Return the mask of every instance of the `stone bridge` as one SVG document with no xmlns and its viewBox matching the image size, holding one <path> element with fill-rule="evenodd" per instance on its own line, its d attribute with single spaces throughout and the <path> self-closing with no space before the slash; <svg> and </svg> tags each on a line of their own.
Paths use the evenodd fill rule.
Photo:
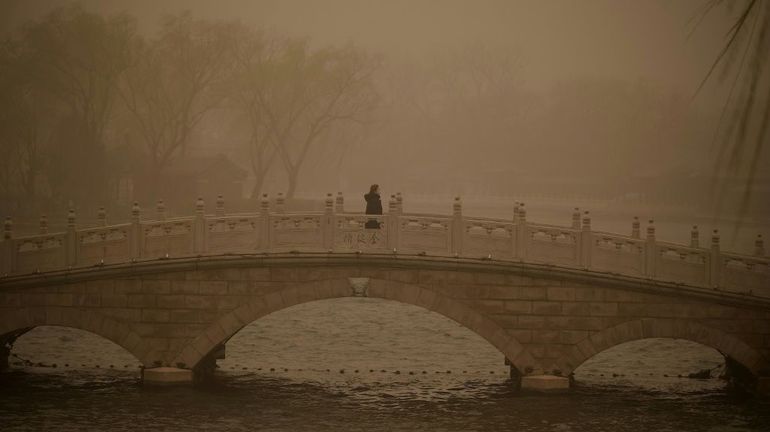
<svg viewBox="0 0 770 432">
<path fill-rule="evenodd" d="M 688 339 L 716 349 L 726 356 L 730 372 L 744 383 L 765 388 L 770 377 L 770 274 L 760 238 L 754 257 L 722 252 L 715 232 L 708 249 L 700 247 L 696 229 L 688 246 L 658 241 L 651 221 L 642 240 L 638 220 L 632 223 L 630 236 L 592 231 L 588 214 L 573 213 L 571 226 L 562 227 L 528 222 L 524 205 L 515 205 L 512 220 L 463 217 L 461 202 L 456 198 L 452 215 L 405 214 L 400 196 L 391 196 L 387 215 L 375 216 L 345 212 L 343 198 L 327 196 L 323 212 L 288 213 L 279 197 L 272 208 L 264 196 L 259 213 L 226 215 L 220 198 L 214 215 L 206 215 L 199 199 L 194 217 L 167 218 L 161 201 L 154 220 L 143 220 L 135 204 L 129 224 L 107 225 L 102 211 L 99 226 L 77 230 L 72 210 L 65 233 L 48 233 L 45 218 L 39 235 L 13 238 L 10 221 L 6 219 L 0 283 L 0 360 L 6 357 L 15 338 L 38 325 L 66 326 L 89 331 L 119 344 L 143 363 L 145 382 L 187 381 L 210 372 L 228 340 L 241 328 L 267 314 L 304 302 L 349 296 L 369 296 L 420 306 L 455 320 L 495 346 L 511 364 L 511 374 L 526 387 L 566 387 L 575 368 L 600 351 L 628 341 L 659 337 Z M 379 221 L 380 229 L 364 228 L 371 219 Z"/>
</svg>

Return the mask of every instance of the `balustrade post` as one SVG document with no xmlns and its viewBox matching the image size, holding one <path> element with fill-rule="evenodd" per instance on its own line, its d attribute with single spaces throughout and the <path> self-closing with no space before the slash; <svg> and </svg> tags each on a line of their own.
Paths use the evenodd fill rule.
<svg viewBox="0 0 770 432">
<path fill-rule="evenodd" d="M 207 250 L 206 245 L 206 232 L 205 209 L 205 204 L 203 198 L 199 197 L 196 202 L 195 209 L 195 215 L 193 225 L 193 253 L 198 254 L 205 254 Z"/>
<path fill-rule="evenodd" d="M 393 250 L 398 250 L 399 245 L 398 241 L 399 235 L 399 216 L 397 199 L 395 195 L 390 195 L 390 198 L 388 202 L 388 213 L 386 217 L 387 241 L 387 248 Z"/>
<path fill-rule="evenodd" d="M 164 202 L 163 199 L 159 199 L 156 204 L 156 207 L 157 217 L 159 221 L 165 221 L 166 219 L 166 207 Z"/>
<path fill-rule="evenodd" d="M 721 263 L 720 240 L 720 236 L 718 230 L 714 229 L 712 233 L 711 243 L 710 266 L 709 278 L 708 279 L 712 287 L 716 287 L 720 286 L 721 280 Z"/>
<path fill-rule="evenodd" d="M 345 213 L 344 208 L 344 197 L 342 192 L 338 190 L 337 195 L 335 201 L 335 213 L 340 214 Z"/>
<path fill-rule="evenodd" d="M 334 232 L 335 228 L 334 223 L 334 199 L 332 193 L 327 193 L 325 201 L 324 214 L 322 218 L 322 231 L 323 245 L 324 249 L 329 250 L 333 249 L 334 245 Z"/>
<path fill-rule="evenodd" d="M 462 205 L 461 196 L 454 197 L 453 210 L 453 218 L 450 243 L 452 249 L 450 252 L 459 256 L 463 256 L 463 236 L 465 228 L 462 213 Z"/>
<path fill-rule="evenodd" d="M 39 223 L 39 234 L 47 234 L 48 232 L 48 222 L 47 217 L 44 213 L 40 216 Z"/>
<path fill-rule="evenodd" d="M 645 249 L 645 275 L 651 278 L 655 277 L 656 273 L 657 250 L 654 220 L 650 219 L 648 222 Z"/>
<path fill-rule="evenodd" d="M 694 248 L 698 248 L 699 246 L 699 232 L 698 227 L 697 225 L 693 225 L 691 232 L 690 247 Z"/>
<path fill-rule="evenodd" d="M 514 202 L 513 217 L 513 222 L 514 224 L 518 224 L 519 222 L 519 204 L 521 204 L 517 201 Z"/>
<path fill-rule="evenodd" d="M 285 213 L 285 198 L 283 193 L 279 192 L 276 198 L 276 213 L 282 214 Z"/>
<path fill-rule="evenodd" d="M 765 253 L 764 248 L 763 239 L 761 234 L 758 234 L 756 239 L 755 242 L 754 255 L 758 257 L 764 257 Z"/>
<path fill-rule="evenodd" d="M 631 237 L 635 239 L 640 239 L 640 223 L 639 218 L 638 216 L 634 216 L 632 224 L 632 228 Z"/>
<path fill-rule="evenodd" d="M 5 222 L 4 220 L 3 240 L 11 240 L 12 238 L 12 220 L 10 217 L 6 217 Z"/>
<path fill-rule="evenodd" d="M 107 225 L 106 217 L 107 217 L 105 208 L 104 207 L 100 207 L 97 212 L 97 216 L 98 224 L 99 226 L 104 227 Z"/>
<path fill-rule="evenodd" d="M 218 195 L 216 202 L 216 207 L 215 214 L 217 217 L 221 217 L 225 216 L 225 206 L 224 208 L 225 202 L 223 196 L 224 195 Z"/>
<path fill-rule="evenodd" d="M 585 211 L 582 221 L 582 225 L 580 235 L 580 265 L 584 268 L 590 268 L 591 266 L 592 237 L 591 230 L 591 220 L 589 211 Z"/>
<path fill-rule="evenodd" d="M 14 242 L 12 234 L 12 219 L 7 216 L 4 222 L 3 236 L 3 240 L 1 244 L 0 253 L 2 253 L 0 263 L 0 275 L 10 274 L 14 272 L 16 268 L 15 264 L 16 260 L 16 255 L 14 246 Z"/>
<path fill-rule="evenodd" d="M 129 246 L 130 252 L 130 258 L 134 260 L 142 257 L 142 233 L 140 219 L 141 211 L 138 202 L 134 202 L 132 207 L 131 216 L 131 226 L 129 230 L 130 236 Z"/>
<path fill-rule="evenodd" d="M 260 221 L 259 238 L 257 243 L 259 249 L 266 251 L 270 250 L 270 202 L 268 193 L 264 193 L 261 198 L 260 205 Z"/>
<path fill-rule="evenodd" d="M 572 228 L 578 231 L 581 227 L 581 215 L 579 207 L 575 207 L 572 216 Z"/>
<path fill-rule="evenodd" d="M 518 224 L 516 227 L 517 234 L 516 245 L 516 257 L 522 260 L 526 258 L 529 242 L 529 236 L 527 224 L 525 203 L 520 202 L 518 208 Z"/>
<path fill-rule="evenodd" d="M 65 260 L 67 266 L 76 266 L 78 259 L 78 241 L 76 227 L 75 213 L 74 208 L 70 207 L 68 211 L 65 243 L 66 241 Z"/>
</svg>

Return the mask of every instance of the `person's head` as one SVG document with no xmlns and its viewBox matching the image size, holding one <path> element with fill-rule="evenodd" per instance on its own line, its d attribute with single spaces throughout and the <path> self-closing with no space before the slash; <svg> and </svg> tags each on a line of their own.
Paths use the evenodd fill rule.
<svg viewBox="0 0 770 432">
<path fill-rule="evenodd" d="M 373 193 L 378 194 L 379 192 L 379 185 L 377 184 L 372 184 L 370 188 L 370 193 Z"/>
</svg>

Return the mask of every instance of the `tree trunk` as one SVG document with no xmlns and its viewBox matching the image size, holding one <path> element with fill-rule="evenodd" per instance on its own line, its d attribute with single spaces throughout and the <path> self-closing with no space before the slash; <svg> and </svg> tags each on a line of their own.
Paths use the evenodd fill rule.
<svg viewBox="0 0 770 432">
<path fill-rule="evenodd" d="M 256 176 L 256 178 L 254 186 L 252 189 L 250 197 L 253 200 L 259 201 L 260 195 L 261 197 L 261 192 L 264 185 L 264 175 L 260 176 Z"/>
<path fill-rule="evenodd" d="M 287 169 L 288 183 L 288 189 L 286 194 L 286 198 L 289 199 L 294 198 L 295 193 L 297 188 L 299 170 L 298 167 L 292 170 Z"/>
</svg>

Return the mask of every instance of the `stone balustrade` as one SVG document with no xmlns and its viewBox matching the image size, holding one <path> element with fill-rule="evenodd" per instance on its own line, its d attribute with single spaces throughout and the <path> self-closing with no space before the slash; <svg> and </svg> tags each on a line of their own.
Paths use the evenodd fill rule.
<svg viewBox="0 0 770 432">
<path fill-rule="evenodd" d="M 708 247 L 700 247 L 698 227 L 693 227 L 689 246 L 660 241 L 656 238 L 654 221 L 648 221 L 644 239 L 638 218 L 633 219 L 629 235 L 592 231 L 590 213 L 575 209 L 569 227 L 540 224 L 527 220 L 525 203 L 515 203 L 511 220 L 463 216 L 461 198 L 455 198 L 450 215 L 404 213 L 402 194 L 392 195 L 387 203 L 388 213 L 376 216 L 344 211 L 344 196 L 327 194 L 323 211 L 294 213 L 286 210 L 284 195 L 279 194 L 272 209 L 268 195 L 263 195 L 258 213 L 226 214 L 224 198 L 217 198 L 214 214 L 206 214 L 203 199 L 196 201 L 194 216 L 167 217 L 164 201 L 158 200 L 154 217 L 144 220 L 138 203 L 133 206 L 129 223 L 109 225 L 103 207 L 98 214 L 99 226 L 77 229 L 74 210 L 68 212 L 66 232 L 49 232 L 47 216 L 41 216 L 39 234 L 14 238 L 12 220 L 6 219 L 0 249 L 0 276 L 16 275 L 129 262 L 210 255 L 301 252 L 424 255 L 535 263 L 628 276 L 770 298 L 770 271 L 761 236 L 756 239 L 754 256 L 721 251 L 718 231 L 713 232 Z M 366 227 L 379 224 L 379 230 Z"/>
</svg>

